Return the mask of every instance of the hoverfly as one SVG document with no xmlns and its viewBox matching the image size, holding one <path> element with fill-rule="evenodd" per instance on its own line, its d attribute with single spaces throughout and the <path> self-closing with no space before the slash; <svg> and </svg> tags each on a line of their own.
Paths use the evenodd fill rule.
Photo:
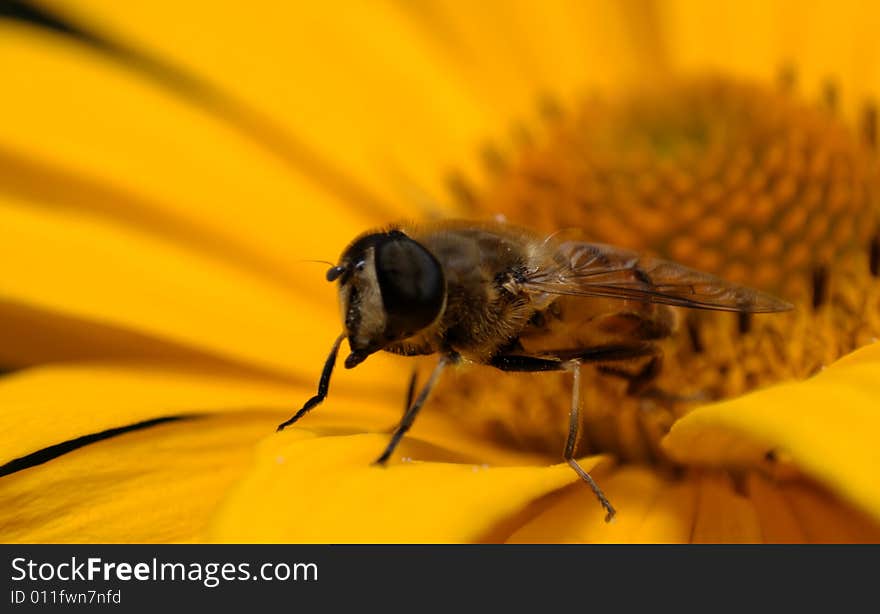
<svg viewBox="0 0 880 614">
<path fill-rule="evenodd" d="M 384 464 L 413 423 L 446 366 L 465 361 L 514 372 L 568 371 L 573 377 L 568 437 L 563 458 L 591 488 L 611 519 L 616 512 L 600 488 L 574 458 L 579 428 L 580 371 L 582 363 L 605 363 L 647 356 L 659 358 L 660 350 L 656 342 L 673 334 L 677 323 L 674 307 L 748 313 L 780 312 L 793 306 L 772 296 L 669 261 L 644 256 L 614 246 L 564 238 L 564 233 L 546 237 L 500 222 L 447 221 L 422 225 L 401 225 L 360 235 L 345 249 L 338 263 L 326 272 L 327 281 L 339 281 L 339 299 L 344 327 L 325 362 L 317 391 L 292 418 L 278 426 L 278 431 L 296 422 L 325 399 L 340 346 L 346 336 L 351 350 L 344 363 L 349 370 L 380 350 L 408 356 L 439 354 L 439 361 L 414 401 L 408 400 L 406 411 L 376 463 Z"/>
</svg>

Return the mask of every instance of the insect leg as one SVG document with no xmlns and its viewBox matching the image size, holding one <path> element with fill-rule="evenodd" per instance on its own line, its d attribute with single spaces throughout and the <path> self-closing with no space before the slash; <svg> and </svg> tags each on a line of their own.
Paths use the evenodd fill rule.
<svg viewBox="0 0 880 614">
<path fill-rule="evenodd" d="M 656 345 L 648 343 L 630 343 L 599 346 L 588 348 L 565 349 L 542 351 L 539 355 L 515 354 L 497 354 L 490 359 L 488 364 L 503 371 L 524 372 L 535 372 L 564 370 L 568 361 L 587 362 L 602 362 L 621 361 L 651 355 L 656 355 L 659 351 Z"/>
<path fill-rule="evenodd" d="M 380 457 L 376 460 L 374 464 L 384 465 L 395 449 L 404 435 L 411 427 L 419 411 L 426 401 L 437 382 L 441 373 L 450 360 L 448 356 L 442 356 L 438 362 L 427 382 L 420 392 L 414 403 L 409 406 L 400 423 L 395 430 L 388 445 Z"/>
<path fill-rule="evenodd" d="M 639 343 L 630 343 L 614 344 L 575 349 L 564 349 L 541 352 L 542 355 L 552 356 L 562 361 L 595 362 L 603 362 L 624 361 L 641 357 L 659 354 L 659 348 L 654 344 L 647 342 Z"/>
<path fill-rule="evenodd" d="M 405 416 L 412 404 L 415 392 L 415 388 L 417 383 L 418 370 L 414 368 L 412 374 L 409 380 L 405 402 L 403 415 Z M 399 420 L 395 425 L 382 432 L 391 433 L 396 431 L 400 423 Z"/>
<path fill-rule="evenodd" d="M 297 421 L 309 411 L 322 402 L 326 397 L 328 393 L 330 380 L 335 364 L 340 346 L 346 334 L 342 333 L 336 340 L 333 345 L 330 353 L 325 362 L 319 382 L 317 394 L 309 399 L 299 411 L 293 417 L 277 426 L 277 431 L 280 431 Z"/>
<path fill-rule="evenodd" d="M 412 404 L 415 392 L 415 388 L 417 383 L 418 370 L 414 369 L 411 376 L 409 381 L 404 409 L 404 416 Z"/>
<path fill-rule="evenodd" d="M 499 354 L 492 357 L 489 362 L 490 365 L 503 371 L 518 372 L 530 372 L 553 371 L 562 370 L 565 364 L 558 360 L 526 355 L 519 355 Z"/>
<path fill-rule="evenodd" d="M 623 360 L 657 352 L 656 346 L 647 344 L 608 346 L 575 350 L 562 350 L 547 354 L 561 358 L 555 359 L 524 355 L 496 355 L 489 361 L 490 365 L 505 371 L 516 371 L 531 372 L 561 370 L 570 370 L 573 375 L 572 399 L 569 417 L 569 433 L 564 453 L 565 460 L 590 487 L 606 511 L 605 522 L 610 522 L 616 512 L 601 489 L 592 478 L 578 463 L 574 456 L 579 434 L 580 422 L 579 416 L 580 406 L 580 379 L 581 360 Z"/>
<path fill-rule="evenodd" d="M 606 512 L 605 521 L 610 523 L 616 512 L 602 490 L 589 474 L 578 463 L 574 456 L 579 434 L 580 422 L 579 418 L 580 400 L 580 362 L 575 360 L 567 362 L 565 367 L 573 373 L 572 401 L 569 416 L 569 433 L 564 452 L 564 457 L 567 462 L 575 471 L 590 487 Z"/>
</svg>

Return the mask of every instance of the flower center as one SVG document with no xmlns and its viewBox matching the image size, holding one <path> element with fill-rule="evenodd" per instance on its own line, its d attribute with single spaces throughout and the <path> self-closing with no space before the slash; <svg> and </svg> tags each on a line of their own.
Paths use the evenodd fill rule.
<svg viewBox="0 0 880 614">
<path fill-rule="evenodd" d="M 658 255 L 785 298 L 798 306 L 792 313 L 751 316 L 709 312 L 682 312 L 678 332 L 661 344 L 665 357 L 650 394 L 630 395 L 624 379 L 585 368 L 582 453 L 610 452 L 629 462 L 666 462 L 658 442 L 674 420 L 700 402 L 720 399 L 785 379 L 806 377 L 880 334 L 880 182 L 874 121 L 860 135 L 826 108 L 805 105 L 784 92 L 726 79 L 701 79 L 611 101 L 591 101 L 555 119 L 543 143 L 531 145 L 496 175 L 490 188 L 475 198 L 480 215 L 503 214 L 509 221 L 549 233 L 563 228 L 582 227 L 592 239 Z M 438 403 L 484 434 L 520 447 L 559 457 L 565 437 L 570 382 L 563 374 L 510 374 L 465 371 L 449 379 L 437 395 Z M 635 372 L 640 365 L 621 366 Z"/>
</svg>

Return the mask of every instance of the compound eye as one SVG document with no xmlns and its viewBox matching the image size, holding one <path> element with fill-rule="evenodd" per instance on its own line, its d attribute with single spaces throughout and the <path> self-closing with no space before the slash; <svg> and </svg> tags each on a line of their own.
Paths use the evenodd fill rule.
<svg viewBox="0 0 880 614">
<path fill-rule="evenodd" d="M 390 339 L 401 339 L 412 335 L 431 324 L 439 316 L 445 301 L 445 280 L 441 266 L 435 257 L 417 242 L 399 232 L 391 235 L 389 239 L 377 245 L 375 255 L 376 272 L 387 320 L 386 325 L 386 336 Z"/>
</svg>

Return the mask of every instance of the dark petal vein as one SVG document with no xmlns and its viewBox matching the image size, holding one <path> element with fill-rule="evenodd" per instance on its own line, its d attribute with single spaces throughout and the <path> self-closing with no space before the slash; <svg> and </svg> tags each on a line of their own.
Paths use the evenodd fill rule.
<svg viewBox="0 0 880 614">
<path fill-rule="evenodd" d="M 194 418 L 194 416 L 169 416 L 144 421 L 126 426 L 114 428 L 83 436 L 50 446 L 27 455 L 13 460 L 0 467 L 0 477 L 6 476 L 19 471 L 40 465 L 85 446 L 131 432 L 145 429 L 175 421 Z"/>
</svg>

